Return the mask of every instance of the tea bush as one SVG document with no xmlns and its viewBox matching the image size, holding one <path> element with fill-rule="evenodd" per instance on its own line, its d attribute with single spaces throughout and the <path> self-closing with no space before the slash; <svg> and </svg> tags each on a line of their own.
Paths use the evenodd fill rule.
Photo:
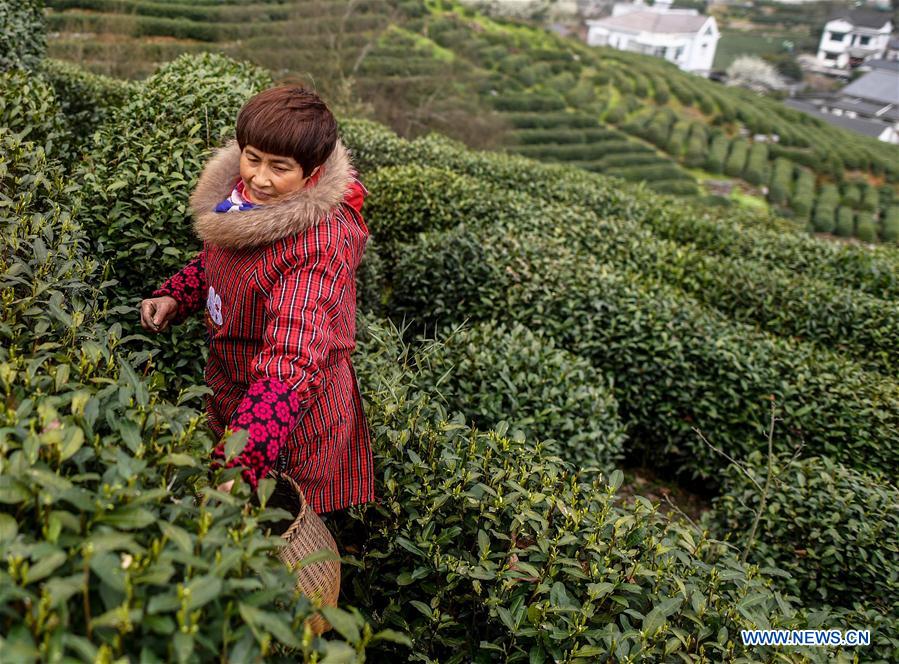
<svg viewBox="0 0 899 664">
<path fill-rule="evenodd" d="M 743 176 L 750 183 L 756 185 L 760 185 L 767 182 L 769 177 L 768 150 L 766 143 L 753 143 L 749 152 Z"/>
<path fill-rule="evenodd" d="M 852 209 L 842 206 L 837 209 L 836 223 L 834 231 L 836 235 L 844 237 L 850 237 L 854 234 L 855 228 L 855 215 Z"/>
<path fill-rule="evenodd" d="M 749 146 L 748 142 L 744 139 L 737 138 L 731 141 L 727 158 L 724 164 L 724 170 L 725 174 L 736 177 L 742 175 L 747 161 Z"/>
<path fill-rule="evenodd" d="M 806 219 L 812 211 L 815 189 L 815 179 L 814 175 L 811 171 L 804 169 L 799 169 L 796 179 L 795 186 L 795 191 L 791 201 L 791 205 L 796 215 L 801 218 Z"/>
<path fill-rule="evenodd" d="M 685 161 L 685 165 L 691 168 L 701 168 L 706 162 L 708 158 L 708 140 L 705 126 L 700 123 L 692 123 L 686 150 Z"/>
<path fill-rule="evenodd" d="M 82 217 L 99 259 L 110 263 L 113 277 L 119 282 L 114 294 L 116 302 L 132 308 L 117 320 L 130 332 L 139 332 L 137 306 L 163 280 L 181 268 L 199 249 L 187 201 L 202 167 L 214 148 L 232 136 L 239 107 L 255 92 L 271 84 L 269 76 L 260 69 L 213 54 L 180 57 L 143 83 L 128 103 L 96 133 L 90 153 L 77 169 L 85 202 Z M 167 368 L 165 393 L 173 399 L 179 387 L 189 384 L 190 376 L 201 376 L 206 350 L 200 331 L 203 321 L 198 316 L 164 334 L 172 342 L 162 346 L 158 362 Z"/>
<path fill-rule="evenodd" d="M 22 69 L 31 70 L 37 68 L 44 56 L 46 48 L 45 26 L 42 0 L 3 0 L 0 4 L 0 72 L 10 69 Z M 7 95 L 5 89 L 2 94 Z"/>
<path fill-rule="evenodd" d="M 861 211 L 857 213 L 856 224 L 856 235 L 860 240 L 872 243 L 878 241 L 878 227 L 873 215 L 869 212 Z"/>
<path fill-rule="evenodd" d="M 400 139 L 385 127 L 362 121 L 343 121 L 343 136 L 353 150 L 356 164 L 365 172 L 383 166 L 416 164 L 427 166 L 438 163 L 445 168 L 564 205 L 586 206 L 600 215 L 632 219 L 650 227 L 658 235 L 717 255 L 739 257 L 770 267 L 789 270 L 829 281 L 834 284 L 855 288 L 885 299 L 899 297 L 899 261 L 889 248 L 862 248 L 817 240 L 779 226 L 769 227 L 761 221 L 756 213 L 730 210 L 722 213 L 681 200 L 653 194 L 641 188 L 567 166 L 542 164 L 516 157 L 468 151 L 464 146 L 441 137 L 428 137 L 411 142 Z"/>
<path fill-rule="evenodd" d="M 769 192 L 768 197 L 771 202 L 780 205 L 785 205 L 790 197 L 790 193 L 792 186 L 794 166 L 792 162 L 784 158 L 779 158 L 775 160 L 769 185 Z"/>
<path fill-rule="evenodd" d="M 729 144 L 729 141 L 724 134 L 717 134 L 712 139 L 708 155 L 708 160 L 706 166 L 708 170 L 714 173 L 722 173 L 724 169 L 724 165 Z"/>
<path fill-rule="evenodd" d="M 10 69 L 5 71 L 0 71 L 0 127 L 4 127 L 17 134 L 23 139 L 39 144 L 49 156 L 66 160 L 70 148 L 67 122 L 61 110 L 53 89 L 45 79 L 24 69 Z"/>
<path fill-rule="evenodd" d="M 878 189 L 872 185 L 867 185 L 864 190 L 862 200 L 860 204 L 860 209 L 867 211 L 876 211 L 880 205 L 880 195 Z M 888 187 L 886 191 L 892 191 Z"/>
<path fill-rule="evenodd" d="M 423 231 L 446 229 L 466 220 L 471 226 L 496 224 L 536 232 L 552 232 L 589 251 L 596 260 L 662 281 L 740 321 L 754 324 L 783 336 L 813 340 L 851 355 L 870 369 L 895 373 L 895 339 L 899 337 L 899 309 L 893 304 L 771 267 L 759 267 L 754 261 L 708 255 L 660 238 L 635 222 L 617 219 L 606 221 L 581 206 L 548 204 L 523 193 L 516 193 L 452 172 L 426 167 L 383 168 L 367 178 L 373 193 L 366 202 L 372 231 L 382 244 L 388 263 L 388 275 L 392 275 L 399 244 Z"/>
<path fill-rule="evenodd" d="M 302 624 L 314 609 L 309 600 L 294 593 L 293 574 L 273 556 L 281 540 L 267 535 L 265 523 L 284 514 L 250 506 L 245 484 L 232 497 L 207 490 L 204 458 L 213 442 L 199 425 L 202 413 L 185 404 L 203 393 L 196 388 L 183 392 L 176 404 L 160 399 L 157 378 L 140 376 L 150 353 L 127 349 L 136 339 L 123 336 L 120 325 L 108 325 L 107 312 L 99 305 L 111 283 L 103 281 L 77 218 L 77 201 L 60 165 L 46 159 L 43 149 L 1 130 L 0 185 L 15 195 L 0 202 L 0 224 L 4 249 L 0 317 L 0 384 L 5 404 L 0 445 L 0 661 L 192 661 L 219 658 L 224 652 L 242 662 L 272 653 L 277 643 L 304 661 L 363 653 L 369 640 L 403 638 L 390 632 L 374 635 L 358 614 L 336 609 L 326 611 L 346 639 L 313 640 Z M 230 437 L 228 445 L 231 454 L 239 450 L 241 437 Z M 236 474 L 233 470 L 214 474 L 214 484 Z M 260 490 L 264 502 L 271 485 Z"/>
<path fill-rule="evenodd" d="M 833 232 L 835 228 L 835 205 L 829 202 L 823 194 L 818 197 L 816 204 L 813 220 L 814 229 L 819 232 L 826 233 Z"/>
<path fill-rule="evenodd" d="M 463 413 L 468 421 L 482 430 L 496 427 L 505 421 L 512 430 L 521 430 L 527 438 L 539 440 L 556 455 L 580 467 L 593 466 L 609 471 L 621 459 L 624 430 L 617 413 L 617 405 L 608 380 L 583 359 L 555 347 L 552 341 L 519 325 L 508 327 L 488 322 L 457 330 L 439 339 L 440 343 L 419 363 L 416 381 L 427 393 L 441 396 L 449 411 Z"/>
<path fill-rule="evenodd" d="M 135 84 L 91 73 L 70 63 L 53 59 L 45 59 L 41 65 L 41 72 L 53 88 L 62 113 L 68 121 L 68 129 L 74 142 L 80 147 L 85 147 L 94 132 L 111 117 L 114 110 L 124 105 L 129 98 L 138 91 Z"/>
<path fill-rule="evenodd" d="M 846 184 L 844 187 L 841 199 L 841 204 L 851 208 L 857 208 L 861 201 L 861 194 L 859 185 L 855 184 Z"/>
<path fill-rule="evenodd" d="M 188 197 L 203 165 L 213 149 L 233 135 L 237 112 L 251 95 L 272 83 L 269 75 L 254 66 L 237 63 L 220 55 L 204 54 L 199 56 L 186 55 L 165 66 L 155 75 L 142 84 L 138 92 L 99 133 L 88 159 L 79 170 L 79 177 L 83 178 L 87 228 L 102 259 L 111 261 L 122 288 L 132 295 L 144 295 L 149 283 L 159 282 L 182 267 L 195 252 L 197 244 L 188 210 Z M 129 264 L 137 260 L 143 269 L 136 271 Z M 128 269 L 122 269 L 124 260 L 129 262 Z"/>
<path fill-rule="evenodd" d="M 883 476 L 858 471 L 825 457 L 793 458 L 779 457 L 773 461 L 773 484 L 750 553 L 750 559 L 774 565 L 792 574 L 782 585 L 814 605 L 825 603 L 848 607 L 862 597 L 870 607 L 899 612 L 899 546 L 894 535 L 899 529 L 899 489 Z M 758 453 L 747 457 L 745 471 L 734 467 L 728 469 L 721 496 L 714 501 L 713 521 L 716 532 L 744 547 L 760 504 L 761 493 L 757 485 L 765 485 L 768 461 Z"/>
<path fill-rule="evenodd" d="M 894 471 L 899 464 L 892 441 L 899 433 L 899 387 L 893 381 L 860 370 L 856 365 L 814 346 L 771 337 L 706 310 L 663 283 L 629 270 L 604 265 L 589 252 L 576 250 L 569 239 L 500 228 L 479 230 L 460 228 L 449 232 L 428 234 L 405 250 L 394 277 L 393 304 L 396 314 L 439 323 L 493 318 L 538 327 L 565 349 L 585 357 L 615 380 L 616 396 L 635 439 L 645 445 L 656 462 L 673 463 L 682 471 L 713 480 L 723 461 L 693 434 L 694 425 L 714 444 L 736 457 L 751 451 L 750 442 L 764 427 L 761 405 L 771 394 L 784 404 L 787 431 L 780 444 L 790 446 L 803 438 L 811 451 L 826 454 L 861 467 Z"/>
<path fill-rule="evenodd" d="M 368 419 L 379 442 L 375 460 L 381 503 L 340 520 L 337 528 L 340 541 L 363 541 L 343 588 L 350 603 L 365 607 L 378 624 L 409 632 L 414 644 L 409 661 L 431 662 L 543 661 L 600 662 L 626 658 L 730 661 L 748 655 L 736 636 L 741 627 L 791 625 L 795 610 L 771 588 L 772 581 L 757 568 L 740 565 L 729 551 L 687 526 L 659 517 L 651 503 L 641 498 L 626 507 L 613 496 L 620 477 L 584 476 L 537 441 L 496 431 L 478 432 L 450 415 L 416 381 L 420 357 L 429 353 L 427 345 L 414 355 L 393 330 L 368 326 L 360 339 L 359 376 L 366 389 Z M 374 652 L 382 659 L 399 656 L 381 644 Z M 772 653 L 753 649 L 752 657 L 769 659 Z"/>
<path fill-rule="evenodd" d="M 616 131 L 607 129 L 587 129 L 530 129 L 518 130 L 512 133 L 518 143 L 527 145 L 536 144 L 563 144 L 597 142 L 614 138 L 623 138 L 622 134 Z"/>
<path fill-rule="evenodd" d="M 883 223 L 883 236 L 886 241 L 894 243 L 899 243 L 899 206 L 893 206 L 886 211 Z"/>
</svg>

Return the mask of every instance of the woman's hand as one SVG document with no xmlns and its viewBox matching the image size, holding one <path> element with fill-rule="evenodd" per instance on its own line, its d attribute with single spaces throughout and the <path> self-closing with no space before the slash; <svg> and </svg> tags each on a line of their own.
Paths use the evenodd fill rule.
<svg viewBox="0 0 899 664">
<path fill-rule="evenodd" d="M 141 325 L 144 329 L 151 332 L 158 333 L 162 332 L 168 328 L 170 323 L 177 313 L 178 307 L 178 302 L 172 296 L 164 296 L 160 297 L 145 299 L 140 304 Z"/>
</svg>

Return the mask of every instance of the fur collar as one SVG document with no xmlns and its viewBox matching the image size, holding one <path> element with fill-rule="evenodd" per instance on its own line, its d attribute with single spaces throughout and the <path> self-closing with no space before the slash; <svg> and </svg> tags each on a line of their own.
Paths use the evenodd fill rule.
<svg viewBox="0 0 899 664">
<path fill-rule="evenodd" d="M 290 235 L 304 231 L 329 213 L 342 201 L 352 182 L 352 167 L 348 151 L 339 138 L 332 153 L 322 166 L 321 175 L 315 183 L 275 203 L 260 206 L 234 214 L 218 213 L 214 211 L 215 206 L 229 195 L 239 174 L 240 147 L 234 138 L 223 147 L 217 150 L 205 165 L 190 199 L 190 205 L 194 218 L 194 230 L 202 241 L 230 249 L 242 249 L 272 243 Z"/>
</svg>

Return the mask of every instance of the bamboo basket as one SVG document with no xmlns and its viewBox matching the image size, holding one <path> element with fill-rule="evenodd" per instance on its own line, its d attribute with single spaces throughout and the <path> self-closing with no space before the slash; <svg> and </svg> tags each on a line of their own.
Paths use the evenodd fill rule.
<svg viewBox="0 0 899 664">
<path fill-rule="evenodd" d="M 314 601 L 320 601 L 322 605 L 336 607 L 339 594 L 341 576 L 339 554 L 335 540 L 319 516 L 310 508 L 297 482 L 287 473 L 273 473 L 277 481 L 285 483 L 294 491 L 299 504 L 299 513 L 281 537 L 288 543 L 277 553 L 280 560 L 292 568 L 307 556 L 323 549 L 331 550 L 335 555 L 335 559 L 311 563 L 295 569 L 297 589 Z M 306 619 L 314 634 L 318 635 L 331 629 L 331 625 L 320 614 Z"/>
</svg>

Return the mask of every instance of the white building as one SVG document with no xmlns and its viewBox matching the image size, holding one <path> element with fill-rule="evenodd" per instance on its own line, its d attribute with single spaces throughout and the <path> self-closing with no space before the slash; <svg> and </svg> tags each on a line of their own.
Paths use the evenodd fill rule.
<svg viewBox="0 0 899 664">
<path fill-rule="evenodd" d="M 818 62 L 824 66 L 839 69 L 853 68 L 868 60 L 884 58 L 890 41 L 891 32 L 893 28 L 889 13 L 870 9 L 842 9 L 833 14 L 823 30 L 817 56 Z"/>
<path fill-rule="evenodd" d="M 690 9 L 670 9 L 670 3 L 659 0 L 651 7 L 639 1 L 633 4 L 615 4 L 612 17 L 586 21 L 588 27 L 587 44 L 594 46 L 609 46 L 622 50 L 632 51 L 664 58 L 686 71 L 708 76 L 710 72 L 720 34 L 714 18 L 701 15 L 698 11 Z"/>
<path fill-rule="evenodd" d="M 899 61 L 873 60 L 865 64 L 870 71 L 846 86 L 837 93 L 822 94 L 815 98 L 800 100 L 791 99 L 785 100 L 786 104 L 834 124 L 890 143 L 899 144 Z"/>
</svg>

